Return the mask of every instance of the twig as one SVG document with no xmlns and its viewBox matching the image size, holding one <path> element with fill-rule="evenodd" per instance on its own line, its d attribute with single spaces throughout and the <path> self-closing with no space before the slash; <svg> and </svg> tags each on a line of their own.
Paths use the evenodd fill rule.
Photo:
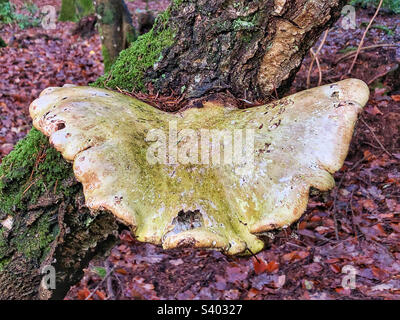
<svg viewBox="0 0 400 320">
<path fill-rule="evenodd" d="M 310 86 L 310 79 L 313 66 L 314 62 L 314 60 L 316 60 L 319 54 L 319 53 L 323 46 L 326 40 L 327 36 L 329 32 L 329 29 L 325 31 L 322 39 L 320 44 L 315 53 L 315 55 L 312 49 L 310 49 L 311 54 L 312 52 L 312 56 L 313 56 L 311 61 L 310 64 L 307 77 L 307 88 L 311 87 Z M 317 66 L 319 63 L 320 62 L 317 62 Z"/>
<path fill-rule="evenodd" d="M 332 210 L 329 211 L 331 212 L 334 221 L 335 233 L 336 240 L 339 241 L 340 239 L 339 240 L 338 226 L 336 214 L 337 210 L 336 204 L 337 200 L 338 193 L 341 186 L 343 182 L 344 178 L 347 173 L 348 170 L 344 172 L 341 178 L 335 191 L 335 194 L 333 202 L 333 206 Z"/>
<path fill-rule="evenodd" d="M 261 262 L 257 257 L 247 246 L 246 244 L 246 248 L 250 253 L 257 261 L 258 263 L 262 263 Z"/>
<path fill-rule="evenodd" d="M 353 166 L 348 170 L 350 171 L 354 170 L 357 166 L 365 160 L 365 156 L 362 157 L 362 158 L 353 164 Z"/>
<path fill-rule="evenodd" d="M 34 181 L 23 191 L 23 196 L 36 182 L 36 180 Z"/>
<path fill-rule="evenodd" d="M 373 16 L 365 30 L 362 37 L 360 42 L 353 60 L 351 65 L 347 73 L 348 74 L 350 74 L 354 66 L 362 47 L 364 42 L 364 40 L 368 31 L 377 15 L 380 9 L 383 2 L 383 0 L 380 0 L 379 4 Z"/>
<path fill-rule="evenodd" d="M 318 82 L 318 86 L 320 86 L 322 81 L 322 73 L 319 60 L 318 55 L 315 54 L 317 53 L 314 53 L 313 49 L 310 49 L 311 54 L 314 56 L 317 66 L 318 70 L 319 77 Z"/>
<path fill-rule="evenodd" d="M 107 279 L 107 291 L 109 299 L 110 300 L 115 300 L 115 294 L 112 287 L 112 279 L 113 278 L 109 277 Z M 107 272 L 109 272 L 114 268 L 112 268 L 110 263 L 107 259 L 105 263 L 105 264 Z"/>
<path fill-rule="evenodd" d="M 366 46 L 361 48 L 360 51 L 368 50 L 383 47 L 399 47 L 400 45 L 400 44 L 375 44 L 377 45 Z M 336 64 L 340 62 L 342 60 L 349 58 L 354 55 L 355 55 L 357 50 L 355 50 L 344 54 L 338 58 L 335 62 Z"/>
<path fill-rule="evenodd" d="M 369 130 L 371 133 L 373 137 L 385 153 L 386 153 L 390 156 L 392 157 L 393 155 L 388 151 L 387 150 L 376 136 L 371 127 L 366 123 L 362 117 L 360 117 L 360 119 L 363 123 Z"/>
<path fill-rule="evenodd" d="M 367 82 L 368 85 L 372 84 L 374 81 L 386 75 L 390 72 L 394 70 L 393 68 L 388 68 L 390 69 L 386 70 L 385 71 L 378 74 L 371 79 Z"/>
<path fill-rule="evenodd" d="M 105 276 L 95 288 L 85 299 L 85 300 L 89 300 L 97 291 L 103 283 L 107 280 L 109 276 L 113 273 L 115 266 L 110 269 L 112 270 L 109 270 Z"/>
<path fill-rule="evenodd" d="M 350 198 L 350 207 L 352 218 L 352 220 L 353 232 L 357 240 L 358 242 L 359 240 L 359 235 L 357 230 L 357 226 L 358 226 L 356 223 L 353 207 L 353 200 L 354 190 L 352 190 Z"/>
<path fill-rule="evenodd" d="M 58 179 L 57 179 L 55 184 L 53 193 L 56 194 L 58 183 Z"/>
</svg>

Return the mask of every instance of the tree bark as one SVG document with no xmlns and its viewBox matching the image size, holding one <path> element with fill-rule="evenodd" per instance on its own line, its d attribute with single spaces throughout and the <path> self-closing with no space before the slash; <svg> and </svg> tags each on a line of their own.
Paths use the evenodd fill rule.
<svg viewBox="0 0 400 320">
<path fill-rule="evenodd" d="M 176 33 L 174 44 L 163 52 L 163 59 L 147 71 L 147 81 L 153 81 L 157 89 L 166 94 L 172 92 L 186 92 L 186 98 L 199 98 L 209 93 L 229 91 L 237 98 L 244 98 L 252 100 L 265 100 L 276 92 L 282 92 L 288 89 L 305 56 L 324 30 L 328 28 L 340 15 L 340 11 L 346 2 L 345 0 L 261 0 L 254 1 L 242 0 L 184 0 L 178 5 L 173 5 L 168 24 Z"/>
<path fill-rule="evenodd" d="M 71 164 L 67 163 L 49 144 L 45 136 L 34 129 L 24 139 L 19 142 L 12 153 L 4 158 L 0 168 L 0 299 L 62 299 L 71 286 L 81 279 L 83 269 L 94 256 L 104 254 L 117 240 L 119 226 L 114 217 L 106 212 L 91 212 L 85 207 L 82 186 L 74 178 Z M 48 275 L 49 266 L 54 268 L 55 286 L 52 290 L 41 284 L 41 280 Z"/>
<path fill-rule="evenodd" d="M 136 40 L 136 32 L 132 24 L 132 20 L 129 12 L 123 0 L 96 0 L 94 2 L 98 19 L 98 25 L 102 43 L 102 49 L 105 71 L 109 70 L 111 66 L 117 58 L 120 52 L 128 47 L 132 41 Z"/>
<path fill-rule="evenodd" d="M 238 98 L 257 100 L 267 100 L 276 90 L 280 92 L 288 88 L 305 55 L 324 30 L 339 17 L 344 0 L 289 0 L 285 1 L 211 0 L 176 0 L 168 11 L 156 20 L 155 27 L 148 33 L 138 38 L 129 49 L 123 51 L 109 72 L 95 84 L 117 88 L 145 90 L 149 83 L 164 94 L 185 94 L 187 99 L 199 98 L 216 93 L 231 93 Z M 40 163 L 47 162 L 54 165 L 53 172 L 60 172 L 57 168 L 67 165 L 62 158 L 49 158 L 54 150 L 48 145 L 42 147 L 44 137 L 38 135 L 23 139 L 21 147 L 15 149 L 0 166 L 0 299 L 53 299 L 62 298 L 70 286 L 78 281 L 83 269 L 95 255 L 104 253 L 116 240 L 116 234 L 120 226 L 114 217 L 106 212 L 91 213 L 85 206 L 81 186 L 71 177 L 72 171 L 64 177 L 49 179 L 39 188 L 39 183 L 46 171 L 40 171 Z M 104 47 L 112 62 L 127 44 L 123 35 L 124 19 L 120 14 L 122 1 L 96 0 L 96 10 L 101 17 L 101 32 Z M 54 266 L 56 274 L 56 290 L 49 290 L 40 285 L 42 277 L 41 270 L 48 265 Z M 28 204 L 20 207 L 16 199 Z M 28 198 L 36 196 L 37 200 L 32 203 Z M 106 10 L 111 10 L 112 14 L 108 15 Z"/>
<path fill-rule="evenodd" d="M 0 37 L 0 48 L 3 47 L 7 47 L 7 43 Z"/>
</svg>

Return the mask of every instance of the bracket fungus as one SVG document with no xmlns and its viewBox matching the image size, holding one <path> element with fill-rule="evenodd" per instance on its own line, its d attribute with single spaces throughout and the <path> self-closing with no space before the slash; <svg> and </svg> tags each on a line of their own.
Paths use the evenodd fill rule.
<svg viewBox="0 0 400 320">
<path fill-rule="evenodd" d="M 260 251 L 265 243 L 257 237 L 270 230 L 287 226 L 300 218 L 306 207 L 310 187 L 326 191 L 335 185 L 331 174 L 340 169 L 346 156 L 358 114 L 368 100 L 369 90 L 364 81 L 348 79 L 339 82 L 303 91 L 266 105 L 245 109 L 226 107 L 215 102 L 206 102 L 203 108 L 192 108 L 176 114 L 164 112 L 131 97 L 116 92 L 90 87 L 67 86 L 60 88 L 47 88 L 29 107 L 34 126 L 50 138 L 50 142 L 67 160 L 73 162 L 74 175 L 82 183 L 87 206 L 93 210 L 108 210 L 131 228 L 139 241 L 161 244 L 166 248 L 189 246 L 219 249 L 228 254 L 243 254 Z"/>
</svg>

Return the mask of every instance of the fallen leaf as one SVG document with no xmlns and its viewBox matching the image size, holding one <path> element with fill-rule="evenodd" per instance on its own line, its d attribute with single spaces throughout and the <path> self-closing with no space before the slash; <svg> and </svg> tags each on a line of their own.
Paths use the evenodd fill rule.
<svg viewBox="0 0 400 320">
<path fill-rule="evenodd" d="M 258 275 L 266 271 L 268 266 L 267 262 L 262 258 L 260 256 L 259 258 L 253 257 L 253 264 L 255 273 Z"/>
</svg>

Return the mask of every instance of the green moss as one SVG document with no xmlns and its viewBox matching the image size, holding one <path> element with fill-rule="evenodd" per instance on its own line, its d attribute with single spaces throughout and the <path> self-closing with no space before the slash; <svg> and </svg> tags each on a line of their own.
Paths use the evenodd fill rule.
<svg viewBox="0 0 400 320">
<path fill-rule="evenodd" d="M 37 130 L 33 128 L 24 139 L 19 142 L 11 153 L 3 159 L 0 169 L 0 213 L 10 214 L 15 217 L 13 232 L 14 236 L 8 242 L 4 237 L 0 228 L 0 270 L 6 265 L 9 258 L 6 254 L 9 248 L 14 248 L 28 259 L 35 259 L 39 261 L 44 258 L 50 248 L 49 244 L 54 240 L 58 233 L 57 224 L 57 219 L 51 215 L 56 213 L 45 213 L 35 219 L 27 229 L 23 217 L 16 216 L 18 211 L 26 209 L 28 205 L 36 202 L 39 197 L 47 193 L 62 193 L 67 197 L 75 191 L 76 186 L 71 187 L 64 183 L 66 179 L 72 178 L 73 174 L 72 168 L 55 149 L 51 147 L 46 136 Z"/>
<path fill-rule="evenodd" d="M 145 91 L 145 83 L 144 78 L 146 70 L 153 66 L 157 61 L 161 60 L 163 50 L 173 44 L 174 40 L 174 32 L 167 24 L 169 17 L 170 9 L 167 9 L 164 13 L 158 16 L 155 23 L 155 27 L 147 33 L 141 36 L 131 44 L 129 48 L 121 52 L 118 58 L 109 71 L 104 75 L 91 85 L 99 87 L 118 88 L 125 90 Z"/>
<path fill-rule="evenodd" d="M 7 251 L 7 243 L 4 237 L 3 233 L 3 229 L 0 229 L 0 261 L 3 258 Z"/>
<path fill-rule="evenodd" d="M 129 29 L 126 33 L 126 39 L 127 43 L 131 43 L 137 40 L 137 36 L 138 37 L 135 29 L 133 28 L 129 28 Z"/>
<path fill-rule="evenodd" d="M 102 54 L 103 58 L 104 70 L 106 72 L 110 71 L 112 65 L 112 61 L 109 55 L 107 48 L 103 45 L 102 48 Z"/>
<path fill-rule="evenodd" d="M 59 17 L 59 21 L 71 21 L 75 22 L 88 15 L 94 13 L 94 8 L 93 4 L 91 0 L 63 0 L 62 2 L 61 9 Z"/>
<path fill-rule="evenodd" d="M 6 259 L 1 259 L 0 262 L 0 272 L 2 272 L 7 264 L 10 262 L 11 258 L 4 258 Z"/>
<path fill-rule="evenodd" d="M 11 258 L 9 254 L 10 248 L 14 248 L 28 259 L 34 259 L 41 261 L 47 254 L 50 249 L 49 245 L 56 237 L 59 231 L 57 227 L 56 220 L 51 217 L 49 213 L 45 215 L 41 216 L 31 225 L 27 228 L 22 224 L 16 226 L 13 232 L 17 236 L 8 241 L 4 237 L 2 228 L 0 231 L 0 272 L 7 264 Z"/>
<path fill-rule="evenodd" d="M 80 18 L 91 14 L 94 13 L 95 9 L 92 0 L 77 0 L 75 3 L 76 9 Z"/>
<path fill-rule="evenodd" d="M 77 21 L 76 11 L 75 4 L 75 0 L 63 0 L 62 2 L 60 14 L 58 19 L 60 20 L 58 21 Z"/>
<path fill-rule="evenodd" d="M 57 234 L 57 230 L 53 226 L 55 225 L 51 223 L 52 218 L 48 214 L 39 218 L 33 225 L 28 228 L 24 228 L 22 232 L 16 237 L 12 239 L 11 244 L 13 246 L 21 253 L 27 258 L 35 258 L 41 260 L 45 257 L 48 252 L 50 248 L 49 244 L 54 240 Z"/>
<path fill-rule="evenodd" d="M 32 129 L 25 138 L 18 143 L 10 154 L 4 158 L 0 168 L 0 211 L 5 213 L 12 214 L 17 210 L 23 210 L 30 204 L 35 203 L 38 198 L 43 194 L 47 192 L 61 192 L 68 194 L 70 190 L 60 182 L 73 175 L 71 165 L 62 158 L 61 154 L 51 147 L 46 137 L 36 129 Z"/>
<path fill-rule="evenodd" d="M 185 1 L 183 0 L 173 0 L 172 3 L 173 6 L 176 7 L 180 5 Z"/>
<path fill-rule="evenodd" d="M 4 270 L 5 266 L 7 265 L 11 258 L 6 256 L 9 248 L 8 245 L 8 244 L 4 236 L 4 229 L 0 229 L 0 272 Z"/>
<path fill-rule="evenodd" d="M 7 45 L 7 44 L 0 36 L 0 49 L 2 47 L 6 47 Z"/>
<path fill-rule="evenodd" d="M 242 30 L 250 30 L 254 29 L 255 26 L 254 23 L 247 21 L 239 19 L 238 19 L 234 21 L 233 26 L 233 27 L 235 31 Z"/>
<path fill-rule="evenodd" d="M 109 6 L 111 7 L 106 9 L 103 8 L 101 11 L 101 19 L 104 24 L 108 24 L 110 25 L 115 23 L 116 19 L 116 13 L 114 10 L 110 9 L 114 7 Z"/>
</svg>

